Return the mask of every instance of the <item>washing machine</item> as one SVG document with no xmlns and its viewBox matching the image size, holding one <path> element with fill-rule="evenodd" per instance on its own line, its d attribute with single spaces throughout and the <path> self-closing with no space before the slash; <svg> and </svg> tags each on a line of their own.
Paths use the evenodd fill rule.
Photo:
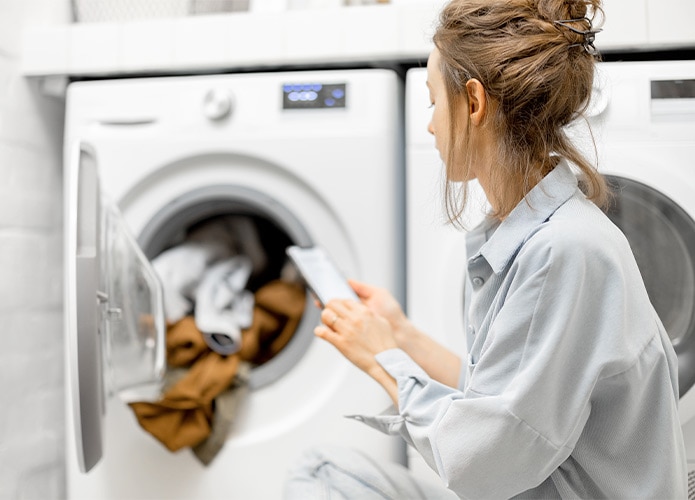
<svg viewBox="0 0 695 500">
<path fill-rule="evenodd" d="M 678 357 L 680 405 L 679 412 L 685 439 L 691 482 L 695 474 L 695 361 L 695 168 L 695 61 L 644 61 L 600 63 L 597 70 L 591 104 L 587 111 L 589 128 L 579 120 L 568 131 L 590 159 L 598 161 L 599 170 L 606 176 L 614 191 L 614 198 L 606 211 L 609 216 L 627 236 L 641 272 L 651 300 L 671 339 Z"/>
<path fill-rule="evenodd" d="M 608 214 L 627 236 L 637 260 L 651 299 L 671 338 L 679 359 L 680 413 L 691 471 L 695 466 L 695 274 L 695 76 L 695 61 L 599 63 L 587 121 L 577 121 L 567 131 L 592 162 L 598 159 L 599 169 L 605 174 L 615 190 Z M 465 353 L 463 322 L 464 287 L 466 258 L 464 239 L 465 233 L 443 223 L 441 204 L 443 181 L 443 165 L 426 130 L 431 114 L 425 83 L 427 70 L 416 68 L 406 74 L 407 269 L 408 274 L 407 299 L 409 315 L 419 327 L 458 352 Z M 481 220 L 480 203 L 474 203 L 468 214 L 469 220 Z M 421 470 L 421 462 L 409 451 L 409 462 Z"/>
<path fill-rule="evenodd" d="M 192 227 L 216 217 L 243 216 L 256 220 L 271 279 L 282 278 L 286 246 L 322 246 L 346 275 L 385 287 L 401 300 L 405 294 L 402 79 L 394 72 L 380 68 L 159 77 L 75 82 L 68 86 L 65 134 L 65 283 L 66 377 L 68 381 L 67 497 L 95 499 L 212 498 L 267 499 L 280 498 L 286 471 L 303 450 L 319 442 L 358 447 L 377 460 L 405 461 L 402 443 L 343 416 L 381 412 L 391 402 L 382 389 L 329 345 L 312 335 L 320 315 L 309 292 L 297 329 L 283 350 L 250 370 L 247 395 L 240 403 L 222 449 L 206 467 L 188 448 L 172 453 L 140 426 L 128 402 L 157 400 L 167 368 L 164 349 L 166 331 L 161 280 L 151 262 Z"/>
</svg>

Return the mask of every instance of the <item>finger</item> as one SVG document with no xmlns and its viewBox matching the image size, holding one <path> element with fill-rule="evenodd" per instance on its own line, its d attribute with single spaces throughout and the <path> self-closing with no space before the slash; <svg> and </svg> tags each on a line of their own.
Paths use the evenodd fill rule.
<svg viewBox="0 0 695 500">
<path fill-rule="evenodd" d="M 330 309 L 334 311 L 338 316 L 344 318 L 355 314 L 356 311 L 358 311 L 361 304 L 351 300 L 335 300 L 330 302 Z"/>
<path fill-rule="evenodd" d="M 314 335 L 334 345 L 338 337 L 337 333 L 326 326 L 322 325 L 320 325 L 314 328 Z"/>
<path fill-rule="evenodd" d="M 339 318 L 339 313 L 332 308 L 326 307 L 321 312 L 321 321 L 326 325 L 332 329 L 335 325 L 335 324 Z"/>
</svg>

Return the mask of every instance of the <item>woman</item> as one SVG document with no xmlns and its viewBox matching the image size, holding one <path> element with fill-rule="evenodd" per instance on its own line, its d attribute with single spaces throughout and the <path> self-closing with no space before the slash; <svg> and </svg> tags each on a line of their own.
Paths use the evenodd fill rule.
<svg viewBox="0 0 695 500">
<path fill-rule="evenodd" d="M 360 419 L 386 433 L 397 434 L 413 445 L 449 488 L 428 489 L 395 465 L 374 464 L 354 451 L 320 450 L 307 454 L 287 484 L 287 496 L 338 498 L 465 498 L 686 498 L 685 454 L 679 422 L 676 355 L 649 299 L 627 240 L 599 208 L 609 198 L 605 182 L 569 141 L 562 128 L 582 114 L 590 98 L 595 62 L 593 15 L 600 12 L 599 0 L 452 0 L 442 11 L 427 69 L 433 113 L 429 129 L 447 169 L 447 209 L 454 223 L 465 209 L 465 182 L 477 177 L 492 207 L 488 219 L 467 235 L 468 265 L 467 297 L 468 359 L 462 360 L 416 329 L 387 291 L 352 281 L 361 302 L 332 300 L 321 313 L 323 324 L 314 331 L 384 387 L 394 402 L 392 413 Z"/>
</svg>

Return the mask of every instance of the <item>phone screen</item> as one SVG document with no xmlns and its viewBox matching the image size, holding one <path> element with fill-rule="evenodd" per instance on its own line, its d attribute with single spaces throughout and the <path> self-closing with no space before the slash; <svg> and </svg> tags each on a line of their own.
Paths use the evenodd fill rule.
<svg viewBox="0 0 695 500">
<path fill-rule="evenodd" d="M 304 279 L 306 283 L 322 306 L 334 298 L 360 300 L 352 289 L 345 278 L 322 247 L 310 247 L 304 248 L 296 246 L 287 247 L 286 252 Z"/>
</svg>

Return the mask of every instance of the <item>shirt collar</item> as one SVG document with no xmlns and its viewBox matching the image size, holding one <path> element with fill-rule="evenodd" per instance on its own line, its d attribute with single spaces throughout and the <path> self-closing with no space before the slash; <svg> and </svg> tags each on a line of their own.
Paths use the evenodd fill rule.
<svg viewBox="0 0 695 500">
<path fill-rule="evenodd" d="M 483 256 L 488 262 L 495 273 L 500 273 L 507 265 L 531 232 L 547 219 L 576 192 L 578 180 L 564 159 L 535 186 L 531 190 L 525 197 L 499 225 L 489 238 L 485 237 L 485 241 L 479 248 L 478 254 Z M 479 241 L 482 236 L 488 234 L 490 229 L 494 228 L 495 221 L 487 221 L 478 228 L 472 232 L 471 236 Z"/>
</svg>

